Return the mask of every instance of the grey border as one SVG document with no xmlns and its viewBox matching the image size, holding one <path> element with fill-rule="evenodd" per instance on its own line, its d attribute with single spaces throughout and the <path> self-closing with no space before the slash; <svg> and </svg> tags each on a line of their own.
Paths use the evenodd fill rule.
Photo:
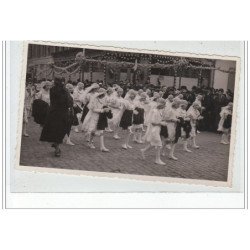
<svg viewBox="0 0 250 250">
<path fill-rule="evenodd" d="M 2 198 L 2 209 L 10 209 L 14 210 L 19 209 L 46 209 L 44 210 L 53 209 L 93 209 L 97 210 L 102 209 L 156 209 L 196 209 L 202 209 L 200 210 L 207 209 L 211 210 L 231 209 L 229 210 L 235 209 L 237 210 L 248 209 L 248 171 L 246 163 L 248 164 L 248 154 L 245 154 L 246 148 L 248 151 L 248 115 L 245 121 L 245 117 L 248 113 L 248 55 L 248 41 L 244 41 L 244 132 L 245 136 L 247 136 L 246 140 L 244 136 L 244 208 L 183 208 L 144 208 L 103 208 L 70 208 L 72 207 L 66 208 L 9 208 L 6 207 L 6 195 L 7 197 L 6 190 L 6 149 L 4 154 L 5 158 L 5 162 L 3 156 L 2 162 L 3 166 L 2 167 L 2 187 L 3 185 L 2 193 L 3 197 Z M 2 105 L 4 103 L 6 108 L 6 45 L 6 41 L 2 41 L 2 52 L 4 52 L 4 58 L 2 58 L 2 62 L 4 62 L 4 65 L 2 65 L 2 73 L 5 74 L 5 80 L 3 84 L 4 75 L 2 77 L 2 90 L 4 89 L 5 91 L 2 91 L 2 100 Z M 2 111 L 4 115 L 3 117 L 5 120 L 2 122 L 4 126 L 2 126 L 2 135 L 4 135 L 4 128 L 6 128 L 6 114 L 6 109 L 2 108 Z M 5 132 L 4 142 L 6 147 L 6 134 Z M 113 193 L 111 192 L 102 192 L 105 193 Z M 134 192 L 137 193 L 143 193 L 141 192 Z M 150 192 L 143 192 L 146 193 L 152 193 Z M 93 191 L 88 193 L 94 193 Z M 245 128 L 247 124 L 247 129 Z M 3 146 L 3 140 L 2 143 Z M 3 155 L 3 150 L 2 153 Z M 131 192 L 126 192 L 129 193 Z"/>
</svg>

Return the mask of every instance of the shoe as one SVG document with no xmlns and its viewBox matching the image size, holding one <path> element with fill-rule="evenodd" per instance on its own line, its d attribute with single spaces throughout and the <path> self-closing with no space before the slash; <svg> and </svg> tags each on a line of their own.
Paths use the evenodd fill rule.
<svg viewBox="0 0 250 250">
<path fill-rule="evenodd" d="M 162 161 L 155 161 L 155 164 L 160 165 L 165 165 L 167 164 Z"/>
<path fill-rule="evenodd" d="M 88 143 L 89 148 L 94 149 L 95 149 L 95 147 L 93 143 Z"/>
<path fill-rule="evenodd" d="M 170 150 L 171 148 L 172 147 L 168 144 L 167 143 L 166 148 Z"/>
<path fill-rule="evenodd" d="M 129 145 L 127 145 L 127 148 L 132 149 L 133 147 Z"/>
<path fill-rule="evenodd" d="M 123 144 L 122 147 L 122 148 L 127 150 L 127 148 L 128 150 L 127 145 Z"/>
<path fill-rule="evenodd" d="M 169 154 L 169 159 L 171 159 L 177 161 L 179 159 L 175 157 L 176 156 L 170 155 Z"/>
<path fill-rule="evenodd" d="M 24 137 L 28 137 L 30 136 L 26 133 L 24 133 L 23 135 Z"/>
<path fill-rule="evenodd" d="M 76 145 L 70 141 L 67 141 L 66 144 L 68 145 L 72 145 L 70 146 Z"/>
<path fill-rule="evenodd" d="M 199 149 L 199 146 L 195 145 L 193 145 L 193 148 L 198 149 Z"/>
<path fill-rule="evenodd" d="M 183 149 L 183 151 L 191 153 L 192 151 L 187 148 L 185 149 Z"/>
<path fill-rule="evenodd" d="M 224 141 L 222 141 L 219 143 L 226 145 L 230 144 L 229 143 Z"/>
<path fill-rule="evenodd" d="M 106 148 L 103 148 L 102 147 L 101 152 L 109 152 L 110 150 Z"/>
<path fill-rule="evenodd" d="M 114 135 L 113 138 L 117 140 L 121 139 L 122 138 L 117 135 Z"/>
<path fill-rule="evenodd" d="M 76 128 L 73 130 L 77 133 L 79 133 L 80 132 L 78 128 Z"/>
</svg>

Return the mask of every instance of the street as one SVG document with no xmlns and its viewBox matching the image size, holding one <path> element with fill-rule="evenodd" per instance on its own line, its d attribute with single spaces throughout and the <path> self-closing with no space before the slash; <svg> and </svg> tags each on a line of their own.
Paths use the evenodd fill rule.
<svg viewBox="0 0 250 250">
<path fill-rule="evenodd" d="M 122 141 L 113 139 L 113 134 L 105 132 L 105 141 L 106 147 L 110 149 L 110 152 L 104 153 L 99 150 L 99 137 L 94 138 L 96 149 L 91 149 L 87 147 L 87 143 L 83 138 L 83 133 L 75 133 L 72 129 L 71 136 L 71 141 L 76 144 L 73 146 L 63 144 L 61 147 L 62 153 L 61 157 L 55 157 L 53 148 L 47 143 L 39 141 L 41 130 L 40 126 L 33 122 L 33 118 L 29 118 L 28 130 L 29 137 L 22 137 L 20 165 L 42 167 L 81 170 L 140 175 L 170 177 L 205 180 L 223 181 L 227 180 L 229 149 L 229 145 L 224 145 L 220 144 L 220 135 L 214 133 L 204 132 L 197 135 L 197 144 L 201 147 L 198 149 L 194 149 L 189 146 L 193 153 L 188 153 L 183 151 L 181 142 L 176 147 L 175 155 L 178 159 L 177 161 L 171 160 L 166 156 L 161 158 L 167 166 L 161 166 L 154 164 L 155 152 L 153 148 L 146 153 L 146 160 L 142 160 L 140 149 L 144 147 L 144 144 L 138 144 L 131 142 L 133 149 L 125 150 L 121 148 Z M 119 136 L 123 137 L 122 131 Z"/>
</svg>

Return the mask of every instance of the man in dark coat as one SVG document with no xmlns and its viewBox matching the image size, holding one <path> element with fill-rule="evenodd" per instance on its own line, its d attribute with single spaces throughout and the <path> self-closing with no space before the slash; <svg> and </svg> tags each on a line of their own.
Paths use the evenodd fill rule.
<svg viewBox="0 0 250 250">
<path fill-rule="evenodd" d="M 51 88 L 50 93 L 50 109 L 41 134 L 40 141 L 44 141 L 48 142 L 53 143 L 52 145 L 55 149 L 55 156 L 59 157 L 61 153 L 59 146 L 62 142 L 66 134 L 68 129 L 69 117 L 69 103 L 70 97 L 68 91 L 64 87 L 61 79 L 57 78 L 54 80 L 55 86 Z"/>
</svg>

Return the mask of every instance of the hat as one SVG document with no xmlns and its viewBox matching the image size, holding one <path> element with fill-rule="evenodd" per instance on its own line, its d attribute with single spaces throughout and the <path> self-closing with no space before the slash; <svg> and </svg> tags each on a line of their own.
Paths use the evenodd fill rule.
<svg viewBox="0 0 250 250">
<path fill-rule="evenodd" d="M 120 87 L 118 87 L 116 91 L 119 92 L 123 92 L 124 90 Z"/>
<path fill-rule="evenodd" d="M 200 107 L 200 104 L 199 103 L 195 101 L 196 102 L 193 102 L 192 106 L 196 106 Z"/>
<path fill-rule="evenodd" d="M 69 83 L 65 85 L 66 89 L 73 89 L 74 88 L 72 84 Z"/>
<path fill-rule="evenodd" d="M 186 100 L 181 100 L 180 103 L 180 105 L 186 105 L 187 107 L 188 103 Z"/>
<path fill-rule="evenodd" d="M 45 81 L 45 85 L 43 86 L 52 86 L 53 84 L 53 83 L 49 81 Z"/>
<path fill-rule="evenodd" d="M 160 98 L 160 94 L 158 92 L 154 92 L 153 98 L 156 99 Z"/>
<path fill-rule="evenodd" d="M 80 82 L 78 82 L 77 86 L 80 87 L 84 87 L 84 83 Z"/>
<path fill-rule="evenodd" d="M 96 95 L 99 96 L 101 95 L 105 95 L 107 91 L 103 88 L 99 88 Z"/>
<path fill-rule="evenodd" d="M 98 83 L 94 83 L 90 86 L 91 88 L 92 89 L 96 89 L 100 87 Z"/>
<path fill-rule="evenodd" d="M 143 92 L 143 93 L 140 94 L 140 101 L 142 99 L 146 99 L 147 98 L 147 94 Z"/>
<path fill-rule="evenodd" d="M 129 96 L 134 95 L 136 95 L 136 91 L 132 89 L 131 88 L 128 92 L 128 94 Z"/>
<path fill-rule="evenodd" d="M 181 101 L 182 100 L 177 97 L 175 97 L 174 99 L 173 97 L 173 102 L 174 102 L 179 104 Z"/>
<path fill-rule="evenodd" d="M 165 105 L 166 103 L 165 99 L 163 98 L 159 98 L 157 101 L 157 105 Z"/>
<path fill-rule="evenodd" d="M 112 87 L 108 87 L 107 89 L 107 93 L 109 91 L 113 92 L 113 88 Z"/>
<path fill-rule="evenodd" d="M 41 88 L 42 88 L 46 85 L 46 81 L 42 81 L 40 84 Z"/>
</svg>

